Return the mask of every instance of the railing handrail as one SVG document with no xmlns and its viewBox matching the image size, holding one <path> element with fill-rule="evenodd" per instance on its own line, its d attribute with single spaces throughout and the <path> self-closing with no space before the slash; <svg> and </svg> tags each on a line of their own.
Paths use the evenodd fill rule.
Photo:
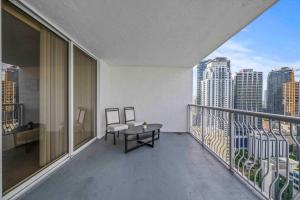
<svg viewBox="0 0 300 200">
<path fill-rule="evenodd" d="M 21 106 L 25 104 L 21 103 L 4 103 L 1 105 L 6 106 L 17 105 L 21 105 Z"/>
<path fill-rule="evenodd" d="M 235 109 L 218 107 L 206 106 L 195 104 L 188 104 L 188 106 L 193 106 L 197 107 L 210 109 L 215 110 L 223 111 L 236 114 L 242 114 L 247 115 L 264 118 L 268 118 L 272 120 L 276 120 L 293 123 L 300 123 L 300 117 L 289 116 L 276 114 L 267 113 L 251 111 Z"/>
</svg>

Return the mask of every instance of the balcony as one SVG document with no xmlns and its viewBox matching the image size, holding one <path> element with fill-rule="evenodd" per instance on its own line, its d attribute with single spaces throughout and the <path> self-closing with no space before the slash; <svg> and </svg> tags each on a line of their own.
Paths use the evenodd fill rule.
<svg viewBox="0 0 300 200">
<path fill-rule="evenodd" d="M 105 142 L 103 139 L 98 140 L 58 170 L 48 179 L 33 190 L 23 196 L 21 199 L 28 200 L 80 199 L 102 199 L 109 200 L 122 199 L 127 200 L 154 199 L 161 200 L 170 199 L 174 200 L 191 199 L 229 200 L 254 199 L 259 199 L 227 169 L 220 163 L 192 137 L 186 133 L 162 133 L 160 140 L 156 141 L 154 148 L 144 147 L 127 154 L 123 154 L 124 148 L 123 137 L 118 138 L 116 146 L 112 145 L 112 138 Z"/>
<path fill-rule="evenodd" d="M 1 72 L 2 80 L 0 84 L 3 92 L 1 108 L 2 123 L 0 143 L 1 199 L 7 200 L 22 199 L 152 199 L 231 199 L 254 199 L 262 197 L 270 198 L 266 190 L 261 191 L 246 178 L 248 172 L 237 170 L 234 165 L 235 152 L 241 152 L 239 164 L 245 160 L 245 145 L 234 148 L 233 128 L 228 125 L 228 114 L 220 116 L 212 112 L 204 112 L 196 106 L 189 106 L 187 117 L 187 105 L 192 102 L 193 89 L 193 66 L 262 13 L 276 3 L 276 0 L 203 1 L 159 0 L 150 1 L 146 0 L 113 1 L 99 0 L 81 1 L 39 0 L 1 0 Z M 127 154 L 123 154 L 124 146 L 122 133 L 115 147 L 110 137 L 106 143 L 103 138 L 106 130 L 105 108 L 120 108 L 121 122 L 124 122 L 123 111 L 124 106 L 135 106 L 137 119 L 149 123 L 163 123 L 161 140 L 156 141 L 154 148 L 143 147 Z M 270 169 L 271 156 L 266 163 Z M 204 121 L 211 118 L 219 121 Z M 248 133 L 241 127 L 241 133 Z M 291 122 L 295 123 L 295 119 L 288 118 Z M 268 138 L 269 134 L 262 136 Z"/>
<path fill-rule="evenodd" d="M 299 130 L 300 118 L 280 115 L 232 109 L 195 105 L 188 105 L 190 132 L 203 146 L 217 158 L 236 175 L 246 182 L 246 184 L 260 194 L 266 199 L 300 199 L 299 180 L 299 159 L 300 155 Z"/>
</svg>

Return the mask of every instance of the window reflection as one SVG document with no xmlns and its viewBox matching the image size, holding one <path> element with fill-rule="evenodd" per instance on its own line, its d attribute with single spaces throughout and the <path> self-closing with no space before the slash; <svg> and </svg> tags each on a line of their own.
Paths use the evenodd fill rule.
<svg viewBox="0 0 300 200">
<path fill-rule="evenodd" d="M 96 132 L 96 86 L 97 62 L 86 54 L 76 47 L 74 47 L 74 145 L 75 149 L 79 147 L 94 137 Z"/>
<path fill-rule="evenodd" d="M 3 189 L 4 193 L 8 191 L 22 181 L 60 157 L 67 153 L 68 142 L 67 127 L 68 115 L 67 117 L 68 71 L 68 43 L 5 1 L 2 5 L 2 58 L 3 62 L 1 66 L 2 90 L 2 127 L 3 184 Z"/>
</svg>

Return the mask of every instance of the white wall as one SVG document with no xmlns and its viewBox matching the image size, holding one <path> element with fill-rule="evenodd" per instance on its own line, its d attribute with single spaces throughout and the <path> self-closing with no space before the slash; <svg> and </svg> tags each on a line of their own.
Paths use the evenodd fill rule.
<svg viewBox="0 0 300 200">
<path fill-rule="evenodd" d="M 99 126 L 98 130 L 99 132 L 97 134 L 98 138 L 101 138 L 105 133 L 105 127 L 106 129 L 105 120 L 105 108 L 109 107 L 110 97 L 110 69 L 108 65 L 102 60 L 100 60 L 100 88 L 99 86 L 100 92 L 99 90 L 100 96 L 100 100 L 99 104 L 98 104 L 100 108 L 98 109 L 100 113 L 99 112 L 97 116 L 98 118 L 98 122 Z"/>
<path fill-rule="evenodd" d="M 121 111 L 121 119 L 123 122 L 123 106 L 134 106 L 136 111 L 136 116 L 137 120 L 145 121 L 148 123 L 162 123 L 163 127 L 162 131 L 168 131 L 183 132 L 187 131 L 187 104 L 192 103 L 192 68 L 168 67 L 144 67 L 112 66 L 108 66 L 105 62 L 101 61 L 101 72 L 100 101 L 101 113 L 100 122 L 104 135 L 105 125 L 105 116 L 104 109 L 107 107 L 119 107 Z"/>
</svg>

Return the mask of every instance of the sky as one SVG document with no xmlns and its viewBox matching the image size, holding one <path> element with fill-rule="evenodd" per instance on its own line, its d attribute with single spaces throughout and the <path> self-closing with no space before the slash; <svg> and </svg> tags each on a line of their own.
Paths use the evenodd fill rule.
<svg viewBox="0 0 300 200">
<path fill-rule="evenodd" d="M 300 0 L 279 0 L 276 4 L 231 38 L 207 57 L 204 59 L 209 59 L 217 57 L 217 56 L 226 57 L 231 61 L 231 68 L 233 73 L 245 68 L 251 68 L 257 71 L 262 71 L 264 79 L 264 89 L 266 89 L 267 73 L 273 69 L 279 68 L 284 66 L 291 67 L 295 69 L 300 69 Z M 196 68 L 194 68 L 194 86 L 196 85 Z M 194 96 L 196 94 L 196 87 L 194 87 Z M 300 74 L 300 71 L 294 74 Z M 300 76 L 297 78 L 295 79 L 300 79 Z"/>
</svg>

